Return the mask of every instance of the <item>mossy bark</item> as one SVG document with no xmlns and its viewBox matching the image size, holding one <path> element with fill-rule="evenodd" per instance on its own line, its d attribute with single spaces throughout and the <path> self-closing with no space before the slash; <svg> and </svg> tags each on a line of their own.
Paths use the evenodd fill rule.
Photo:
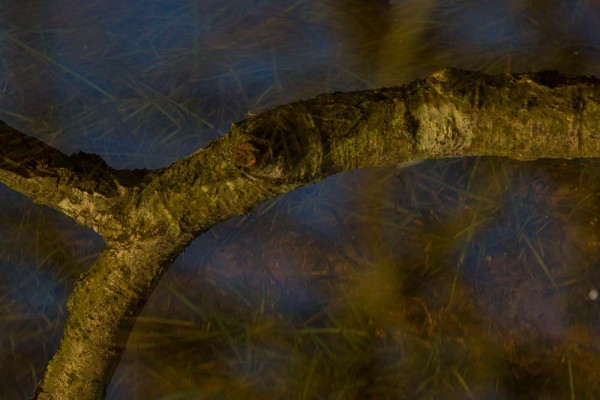
<svg viewBox="0 0 600 400">
<path fill-rule="evenodd" d="M 587 77 L 566 77 L 556 73 L 545 73 L 491 76 L 475 72 L 447 69 L 402 87 L 347 93 L 334 93 L 284 105 L 234 124 L 228 134 L 188 157 L 158 171 L 116 171 L 96 156 L 83 154 L 69 157 L 6 126 L 0 127 L 0 181 L 38 202 L 55 208 L 102 235 L 107 247 L 92 267 L 78 282 L 68 302 L 69 315 L 63 340 L 36 392 L 38 399 L 94 399 L 102 396 L 124 350 L 129 331 L 156 283 L 173 260 L 194 238 L 221 221 L 249 211 L 262 201 L 348 169 L 385 166 L 417 159 L 483 155 L 512 157 L 516 159 L 600 157 L 600 80 Z"/>
</svg>

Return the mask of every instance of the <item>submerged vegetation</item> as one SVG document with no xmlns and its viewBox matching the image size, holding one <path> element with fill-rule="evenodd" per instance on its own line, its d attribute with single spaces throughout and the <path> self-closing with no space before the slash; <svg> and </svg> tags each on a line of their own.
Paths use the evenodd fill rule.
<svg viewBox="0 0 600 400">
<path fill-rule="evenodd" d="M 594 161 L 520 163 L 494 159 L 459 159 L 440 162 L 429 161 L 412 168 L 359 172 L 352 183 L 341 177 L 334 201 L 326 193 L 331 182 L 326 181 L 266 204 L 250 216 L 214 229 L 201 247 L 212 252 L 179 260 L 157 289 L 130 338 L 128 353 L 111 388 L 113 392 L 169 398 L 444 398 L 591 398 L 598 390 L 598 337 L 600 304 L 587 296 L 600 280 L 593 229 L 598 211 L 597 200 L 599 164 Z M 346 195 L 370 181 L 370 191 L 361 191 L 359 198 Z"/>
</svg>

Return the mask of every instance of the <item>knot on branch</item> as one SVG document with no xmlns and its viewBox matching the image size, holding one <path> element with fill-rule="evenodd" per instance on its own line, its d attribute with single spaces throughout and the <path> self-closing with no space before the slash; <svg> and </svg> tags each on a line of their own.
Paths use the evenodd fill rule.
<svg viewBox="0 0 600 400">
<path fill-rule="evenodd" d="M 313 180 L 320 171 L 322 166 L 323 152 L 319 133 L 311 116 L 302 104 L 298 102 L 283 106 L 243 121 L 237 128 L 242 138 L 234 150 L 233 159 L 236 166 L 248 173 L 261 178 L 284 180 L 284 181 Z"/>
</svg>

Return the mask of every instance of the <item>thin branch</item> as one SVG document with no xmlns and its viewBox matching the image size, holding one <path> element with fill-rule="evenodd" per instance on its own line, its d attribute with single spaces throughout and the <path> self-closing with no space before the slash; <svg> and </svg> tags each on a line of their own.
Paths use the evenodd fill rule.
<svg viewBox="0 0 600 400">
<path fill-rule="evenodd" d="M 0 182 L 32 199 L 36 203 L 49 206 L 62 212 L 82 225 L 92 229 L 105 236 L 112 237 L 115 232 L 119 232 L 124 228 L 114 214 L 114 208 L 134 184 L 138 184 L 146 178 L 147 171 L 139 170 L 131 171 L 127 170 L 119 171 L 108 166 L 104 160 L 95 154 L 79 153 L 68 156 L 35 138 L 24 134 L 0 121 Z"/>
</svg>

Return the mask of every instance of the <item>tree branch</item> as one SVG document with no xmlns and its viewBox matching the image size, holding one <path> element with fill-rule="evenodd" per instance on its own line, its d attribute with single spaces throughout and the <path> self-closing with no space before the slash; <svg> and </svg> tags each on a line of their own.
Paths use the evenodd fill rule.
<svg viewBox="0 0 600 400">
<path fill-rule="evenodd" d="M 326 94 L 310 100 L 294 102 L 249 118 L 233 126 L 227 135 L 163 170 L 134 172 L 116 171 L 94 156 L 82 155 L 67 157 L 42 143 L 6 128 L 0 132 L 0 180 L 38 202 L 56 208 L 103 235 L 108 247 L 87 275 L 80 280 L 69 300 L 69 316 L 63 340 L 38 389 L 38 398 L 93 399 L 102 394 L 123 351 L 131 326 L 157 281 L 173 259 L 197 236 L 219 222 L 250 210 L 262 201 L 348 169 L 385 166 L 417 159 L 483 155 L 512 157 L 518 159 L 600 157 L 600 80 L 586 77 L 566 77 L 556 73 L 523 74 L 491 76 L 475 72 L 447 69 L 402 87 L 359 92 Z"/>
<path fill-rule="evenodd" d="M 0 121 L 0 182 L 32 199 L 36 203 L 49 206 L 58 210 L 82 225 L 94 230 L 104 236 L 111 237 L 122 231 L 123 227 L 114 212 L 114 208 L 134 184 L 139 184 L 144 181 L 148 171 L 140 170 L 131 171 L 127 170 L 120 171 L 109 167 L 103 159 L 94 154 L 79 153 L 68 156 L 35 138 L 22 133 Z"/>
<path fill-rule="evenodd" d="M 89 399 L 103 397 L 108 383 L 117 366 L 136 318 L 159 279 L 175 258 L 189 242 L 176 242 L 174 238 L 164 237 L 157 240 L 140 241 L 130 246 L 107 246 L 91 268 L 78 281 L 67 303 L 69 315 L 59 349 L 49 364 L 44 379 L 37 388 L 36 399 Z"/>
<path fill-rule="evenodd" d="M 245 212 L 266 199 L 349 169 L 391 165 L 416 159 L 473 156 L 506 156 L 517 159 L 600 157 L 600 133 L 598 129 L 600 118 L 600 81 L 594 78 L 564 76 L 554 73 L 491 76 L 475 72 L 447 69 L 402 87 L 359 92 L 326 94 L 310 100 L 293 102 L 255 116 L 233 125 L 228 135 L 156 175 L 140 193 L 145 205 L 127 213 L 133 218 L 132 225 L 148 226 L 146 215 L 167 215 L 172 229 L 199 234 L 220 221 Z"/>
</svg>

